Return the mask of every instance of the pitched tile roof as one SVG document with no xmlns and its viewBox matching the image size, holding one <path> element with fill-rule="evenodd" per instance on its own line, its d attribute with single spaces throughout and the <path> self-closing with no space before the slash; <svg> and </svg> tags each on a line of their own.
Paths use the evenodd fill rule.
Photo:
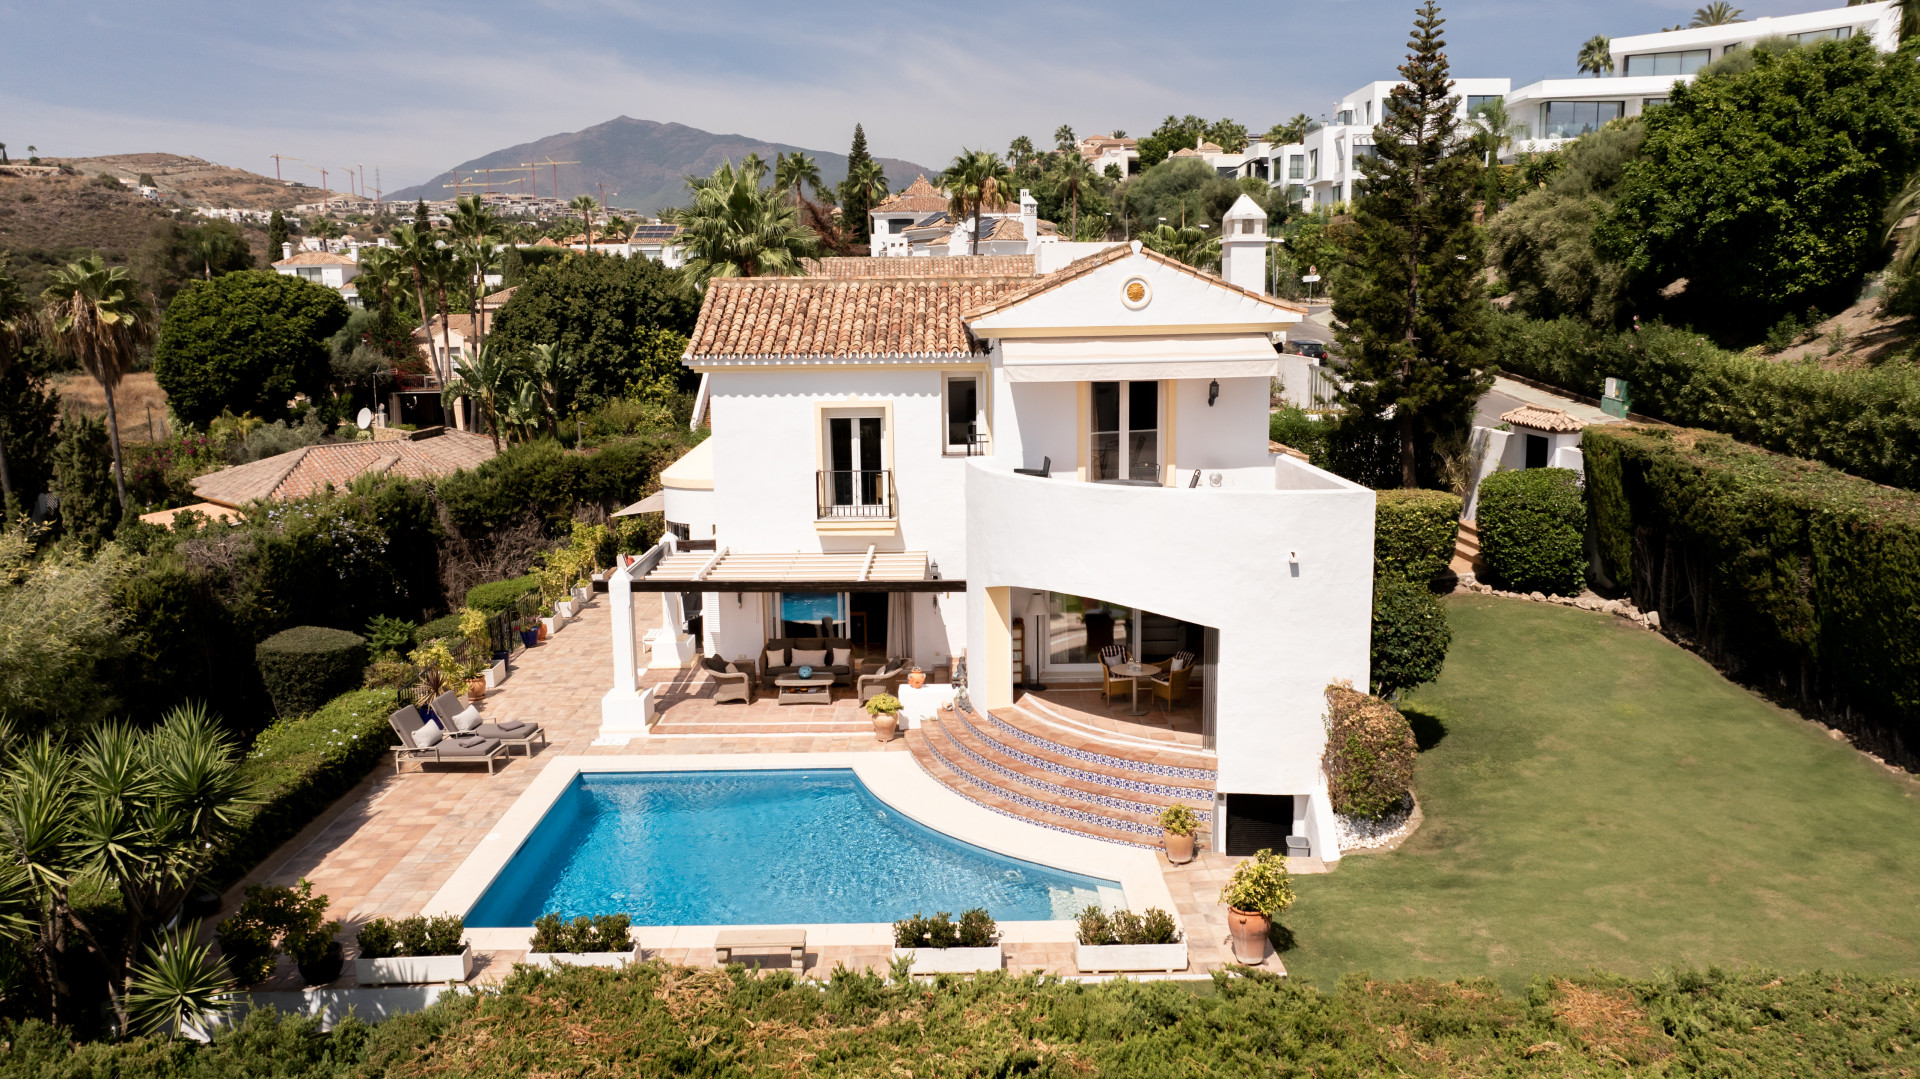
<svg viewBox="0 0 1920 1079">
<path fill-rule="evenodd" d="M 481 301 L 482 305 L 490 310 L 502 306 L 512 297 L 518 286 L 512 286 L 495 292 L 483 297 Z"/>
<path fill-rule="evenodd" d="M 456 313 L 448 317 L 435 314 L 425 328 L 415 327 L 411 335 L 417 340 L 421 338 L 423 332 L 428 335 L 437 343 L 442 339 L 441 329 L 443 321 L 447 323 L 452 335 L 459 336 L 464 341 L 476 337 L 475 318 L 472 314 Z M 492 327 L 493 320 L 489 318 L 487 326 Z M 488 310 L 493 310 L 490 304 Z"/>
<path fill-rule="evenodd" d="M 253 500 L 288 500 L 322 491 L 328 484 L 341 489 L 359 475 L 388 472 L 418 479 L 431 479 L 476 466 L 496 455 L 490 438 L 469 432 L 443 429 L 438 435 L 373 442 L 356 442 L 313 445 L 205 475 L 193 481 L 194 493 L 204 501 L 237 508 Z"/>
<path fill-rule="evenodd" d="M 286 259 L 275 261 L 274 266 L 341 265 L 357 265 L 354 259 L 336 253 L 317 251 L 304 251 Z"/>
<path fill-rule="evenodd" d="M 984 350 L 966 330 L 961 313 L 1026 284 L 1031 277 L 943 276 L 937 277 L 861 278 L 802 277 L 715 279 L 709 286 L 687 353 L 690 361 L 804 356 L 847 359 L 893 356 L 924 358 L 968 356 Z M 900 259 L 872 261 L 951 261 L 943 259 Z"/>
<path fill-rule="evenodd" d="M 872 212 L 913 212 L 920 213 L 944 210 L 949 202 L 943 192 L 933 186 L 922 173 L 903 191 L 890 197 L 874 207 Z"/>
<path fill-rule="evenodd" d="M 1528 403 L 1500 415 L 1501 422 L 1556 433 L 1568 433 L 1582 431 L 1585 425 L 1583 421 L 1559 408 Z"/>
<path fill-rule="evenodd" d="M 808 276 L 834 278 L 967 277 L 995 276 L 1002 277 L 1025 277 L 1034 274 L 1034 258 L 1028 255 L 1008 256 L 981 255 L 931 258 L 897 257 L 836 257 L 803 260 Z"/>
<path fill-rule="evenodd" d="M 1031 279 L 1020 288 L 1000 294 L 987 303 L 964 312 L 964 319 L 969 322 L 1007 308 L 1133 254 L 1138 240 L 1131 243 L 1119 243 L 1070 263 L 1055 272 Z M 1198 278 L 1215 286 L 1233 291 L 1282 309 L 1304 315 L 1307 309 L 1298 304 L 1234 285 L 1211 273 L 1197 269 L 1161 253 L 1140 246 L 1138 253 L 1165 266 Z"/>
</svg>

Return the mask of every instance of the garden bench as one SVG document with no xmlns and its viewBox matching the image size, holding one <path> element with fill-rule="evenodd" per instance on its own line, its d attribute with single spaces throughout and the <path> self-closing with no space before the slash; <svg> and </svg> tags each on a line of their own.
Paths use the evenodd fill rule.
<svg viewBox="0 0 1920 1079">
<path fill-rule="evenodd" d="M 724 929 L 717 934 L 715 948 L 717 963 L 723 966 L 730 962 L 735 950 L 766 952 L 790 949 L 792 966 L 795 971 L 803 970 L 807 931 L 801 928 Z"/>
</svg>

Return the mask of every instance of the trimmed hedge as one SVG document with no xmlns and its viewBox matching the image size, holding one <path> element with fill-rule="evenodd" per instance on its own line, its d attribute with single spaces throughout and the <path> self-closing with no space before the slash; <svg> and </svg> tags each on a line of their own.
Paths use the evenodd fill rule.
<svg viewBox="0 0 1920 1079">
<path fill-rule="evenodd" d="M 336 697 L 308 716 L 276 722 L 257 738 L 240 766 L 241 775 L 249 782 L 250 816 L 208 876 L 224 883 L 239 878 L 359 782 L 397 740 L 387 719 L 399 702 L 392 689 L 357 689 Z"/>
<path fill-rule="evenodd" d="M 1370 641 L 1370 676 L 1373 690 L 1381 696 L 1391 696 L 1401 690 L 1436 679 L 1440 673 L 1451 642 L 1451 628 L 1444 609 L 1425 582 L 1415 582 L 1387 575 L 1374 580 Z"/>
<path fill-rule="evenodd" d="M 1462 499 L 1446 491 L 1394 489 L 1377 491 L 1374 548 L 1374 576 L 1390 575 L 1424 583 L 1446 572 L 1455 550 Z"/>
<path fill-rule="evenodd" d="M 439 481 L 435 488 L 453 525 L 464 535 L 491 533 L 522 521 L 530 510 L 555 529 L 572 520 L 578 503 L 593 503 L 610 510 L 654 486 L 655 474 L 685 452 L 685 446 L 651 437 L 641 436 L 613 440 L 583 453 L 569 452 L 547 439 L 513 447 L 473 469 L 462 470 Z"/>
<path fill-rule="evenodd" d="M 465 599 L 465 606 L 491 616 L 514 608 L 520 598 L 539 589 L 539 574 L 530 574 L 525 576 L 478 585 L 468 590 Z"/>
<path fill-rule="evenodd" d="M 413 631 L 414 646 L 421 647 L 434 640 L 458 635 L 460 616 L 455 612 L 421 625 Z"/>
<path fill-rule="evenodd" d="M 1542 468 L 1498 471 L 1480 484 L 1476 517 L 1483 562 L 1494 577 L 1513 590 L 1573 595 L 1581 591 L 1587 562 L 1584 544 L 1586 514 L 1579 475 L 1568 468 Z"/>
<path fill-rule="evenodd" d="M 1417 746 L 1410 724 L 1398 710 L 1382 699 L 1361 693 L 1348 685 L 1335 683 L 1324 690 L 1328 705 L 1327 736 L 1323 762 L 1328 778 L 1329 803 L 1337 814 L 1376 819 L 1398 806 L 1413 781 Z"/>
<path fill-rule="evenodd" d="M 255 647 L 256 660 L 263 680 L 274 703 L 276 715 L 284 718 L 309 713 L 360 681 L 367 662 L 365 638 L 348 631 L 319 626 L 296 626 L 266 638 Z"/>
<path fill-rule="evenodd" d="M 1660 613 L 1662 630 L 1689 643 L 1726 672 L 1842 729 L 1868 750 L 1911 769 L 1920 763 L 1920 559 L 1920 495 L 1874 484 L 1815 463 L 1769 453 L 1715 433 L 1613 426 L 1589 427 L 1582 437 L 1600 573 L 1630 590 L 1637 606 Z"/>
<path fill-rule="evenodd" d="M 1634 411 L 1682 425 L 1708 428 L 1769 450 L 1823 462 L 1879 482 L 1907 488 L 1920 488 L 1920 368 L 1894 362 L 1863 370 L 1838 370 L 1722 350 L 1700 335 L 1655 324 L 1626 332 L 1597 330 L 1574 320 L 1537 321 L 1495 312 L 1490 357 L 1499 368 L 1590 395 L 1600 395 L 1605 377 L 1627 378 Z"/>
</svg>

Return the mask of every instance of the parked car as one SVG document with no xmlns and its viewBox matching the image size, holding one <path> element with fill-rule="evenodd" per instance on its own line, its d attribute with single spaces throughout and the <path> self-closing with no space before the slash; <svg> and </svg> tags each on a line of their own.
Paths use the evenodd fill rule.
<svg viewBox="0 0 1920 1079">
<path fill-rule="evenodd" d="M 1324 359 L 1327 354 L 1327 347 L 1324 342 L 1312 341 L 1294 342 L 1294 353 L 1318 359 Z"/>
</svg>

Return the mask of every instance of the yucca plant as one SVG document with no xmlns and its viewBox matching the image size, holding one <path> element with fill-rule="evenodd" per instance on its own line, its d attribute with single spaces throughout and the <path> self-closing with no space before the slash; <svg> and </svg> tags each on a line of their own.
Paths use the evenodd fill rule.
<svg viewBox="0 0 1920 1079">
<path fill-rule="evenodd" d="M 234 982 L 223 961 L 212 956 L 212 945 L 195 943 L 200 923 L 195 922 L 163 932 L 146 950 L 145 960 L 132 968 L 126 996 L 125 1008 L 134 1030 L 173 1037 L 191 1028 L 204 1031 L 212 1020 L 228 1013 L 232 1007 Z"/>
</svg>

